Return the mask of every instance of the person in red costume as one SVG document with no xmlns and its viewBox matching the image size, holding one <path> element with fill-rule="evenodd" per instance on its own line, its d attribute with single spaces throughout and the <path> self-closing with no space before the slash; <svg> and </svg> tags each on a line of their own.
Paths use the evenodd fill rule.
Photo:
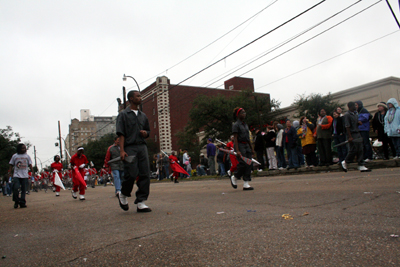
<svg viewBox="0 0 400 267">
<path fill-rule="evenodd" d="M 50 166 L 53 173 L 52 176 L 52 182 L 56 189 L 56 197 L 58 197 L 60 192 L 61 187 L 58 187 L 60 186 L 54 184 L 55 178 L 55 174 L 58 173 L 58 175 L 60 178 L 61 180 L 62 174 L 63 166 L 61 162 L 60 161 L 60 156 L 56 155 L 55 157 L 54 155 L 54 161 Z"/>
<path fill-rule="evenodd" d="M 232 154 L 229 154 L 230 159 L 231 163 L 231 167 L 229 171 L 228 169 L 228 173 L 229 177 L 232 176 L 237 169 L 238 161 L 236 156 Z M 230 139 L 231 139 L 231 141 L 227 143 L 226 148 L 229 150 L 234 151 L 234 144 L 233 139 L 234 141 L 234 136 L 232 135 Z"/>
<path fill-rule="evenodd" d="M 88 161 L 86 157 L 83 153 L 85 149 L 81 146 L 77 148 L 77 153 L 72 156 L 70 160 L 71 166 L 73 169 L 73 173 L 72 177 L 73 181 L 73 187 L 71 191 L 72 192 L 72 196 L 75 200 L 77 197 L 76 193 L 79 189 L 79 199 L 81 200 L 85 200 L 85 194 L 86 184 L 83 178 L 85 176 L 85 172 L 84 170 L 87 163 L 88 165 Z M 78 176 L 77 172 L 79 173 L 81 177 L 78 177 Z"/>
<path fill-rule="evenodd" d="M 172 153 L 169 157 L 169 159 L 171 167 L 172 168 L 172 167 L 175 163 L 179 163 L 179 161 L 177 157 L 176 158 L 175 153 L 173 150 Z M 173 170 L 173 174 L 171 180 L 174 180 L 175 183 L 179 183 L 178 179 L 179 175 L 179 172 L 175 171 L 177 170 L 171 169 Z"/>
</svg>

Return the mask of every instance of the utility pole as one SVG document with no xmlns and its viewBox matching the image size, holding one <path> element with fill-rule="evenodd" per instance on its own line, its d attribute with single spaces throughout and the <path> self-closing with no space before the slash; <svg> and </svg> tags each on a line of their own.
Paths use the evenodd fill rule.
<svg viewBox="0 0 400 267">
<path fill-rule="evenodd" d="M 60 121 L 58 121 L 59 138 L 59 140 L 60 153 L 60 157 L 61 161 L 63 157 L 62 151 L 62 147 L 61 134 Z"/>
<path fill-rule="evenodd" d="M 35 165 L 35 169 L 38 170 L 37 165 L 36 153 L 36 149 L 34 145 L 34 155 Z"/>
<path fill-rule="evenodd" d="M 124 110 L 126 107 L 126 90 L 124 86 L 123 87 L 123 100 Z"/>
</svg>

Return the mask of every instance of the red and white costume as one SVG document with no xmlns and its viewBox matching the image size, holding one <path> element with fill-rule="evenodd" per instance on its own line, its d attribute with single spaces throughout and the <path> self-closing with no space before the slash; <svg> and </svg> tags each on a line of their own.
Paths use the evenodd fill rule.
<svg viewBox="0 0 400 267">
<path fill-rule="evenodd" d="M 231 162 L 231 166 L 230 171 L 232 174 L 237 170 L 237 166 L 239 162 L 238 161 L 236 156 L 232 154 L 229 154 L 229 155 Z M 229 141 L 231 142 L 227 143 L 226 148 L 229 150 L 234 151 L 234 145 L 233 141 Z"/>
<path fill-rule="evenodd" d="M 79 179 L 75 173 L 76 172 L 72 172 L 72 178 L 73 186 L 72 190 L 75 192 L 79 191 L 80 196 L 85 194 L 86 184 L 83 178 L 85 176 L 85 172 L 84 168 L 78 168 L 83 164 L 88 164 L 88 161 L 85 155 L 82 154 L 79 158 L 77 154 L 75 154 L 71 157 L 70 162 L 72 167 L 73 165 L 73 168 L 77 168 L 77 169 L 80 174 L 82 179 Z"/>
<path fill-rule="evenodd" d="M 55 172 L 54 172 L 55 170 L 58 174 L 61 180 L 62 175 L 62 171 L 63 167 L 62 163 L 58 162 L 57 164 L 57 162 L 53 162 L 51 165 L 52 171 L 53 169 L 52 178 L 52 182 L 56 189 L 56 192 L 60 192 L 61 187 L 58 186 L 54 184 L 55 178 Z"/>
</svg>

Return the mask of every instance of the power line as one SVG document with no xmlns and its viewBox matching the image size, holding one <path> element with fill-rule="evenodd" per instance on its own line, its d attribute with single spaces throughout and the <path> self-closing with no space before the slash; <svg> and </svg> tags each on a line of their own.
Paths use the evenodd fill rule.
<svg viewBox="0 0 400 267">
<path fill-rule="evenodd" d="M 361 2 L 361 0 L 359 0 L 338 12 L 307 29 L 299 33 L 278 45 L 264 52 L 252 59 L 246 63 L 243 63 L 236 67 L 227 72 L 223 73 L 225 74 L 220 75 L 208 82 L 206 84 L 212 81 L 212 80 L 216 80 L 205 87 L 208 87 L 212 85 L 218 81 L 225 78 L 229 76 L 235 72 L 245 67 L 258 60 L 285 45 L 296 39 L 302 35 L 308 32 L 326 22 L 331 19 L 350 8 L 357 4 Z M 220 87 L 221 85 L 217 86 Z"/>
<path fill-rule="evenodd" d="M 230 30 L 210 43 L 194 53 L 187 57 L 170 67 L 165 70 L 167 71 L 175 67 L 204 50 L 221 39 L 229 34 L 247 22 L 253 18 L 257 16 L 271 6 L 277 2 L 279 0 L 275 0 L 275 1 L 265 7 L 258 12 Z M 154 76 L 140 83 L 141 84 L 145 83 L 164 73 L 164 71 L 163 71 Z"/>
<path fill-rule="evenodd" d="M 388 0 L 386 0 L 386 2 L 396 22 L 399 28 L 400 28 L 400 24 L 390 4 Z M 399 10 L 400 8 L 400 0 L 399 1 Z"/>
<path fill-rule="evenodd" d="M 277 82 L 292 76 L 309 69 L 316 66 L 324 63 L 331 60 L 346 54 L 363 47 L 377 41 L 389 36 L 400 31 L 400 30 L 396 30 L 396 31 L 390 33 L 375 39 L 369 42 L 363 44 L 352 49 L 351 49 L 339 54 L 327 59 L 315 64 L 300 70 L 291 74 L 278 79 L 271 82 L 267 84 L 261 86 L 256 89 L 259 89 Z"/>
<path fill-rule="evenodd" d="M 293 47 L 270 59 L 255 67 L 245 72 L 238 76 L 240 77 L 264 65 L 281 56 L 304 44 L 317 37 L 336 27 L 341 24 L 354 17 L 372 7 L 382 1 L 383 0 L 380 0 L 376 2 L 360 11 L 347 18 L 336 24 L 321 32 Z"/>
<path fill-rule="evenodd" d="M 241 47 L 232 52 L 226 56 L 209 65 L 201 70 L 192 75 L 178 83 L 172 86 L 162 93 L 163 94 L 169 91 L 175 87 L 176 87 L 189 79 L 197 75 L 211 67 L 231 56 L 236 53 L 251 45 L 252 44 L 266 36 L 280 28 L 299 17 L 313 9 L 321 4 L 327 0 L 323 0 L 318 3 L 305 10 L 293 17 L 269 31 L 255 39 Z M 143 102 L 142 104 L 144 104 L 150 101 L 150 99 L 148 100 Z"/>
</svg>

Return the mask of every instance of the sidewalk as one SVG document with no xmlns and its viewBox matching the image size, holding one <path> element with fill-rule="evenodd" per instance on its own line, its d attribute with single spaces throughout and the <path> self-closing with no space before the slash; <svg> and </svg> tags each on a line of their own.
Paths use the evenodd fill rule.
<svg viewBox="0 0 400 267">
<path fill-rule="evenodd" d="M 295 169 L 287 170 L 285 169 L 281 170 L 267 171 L 257 172 L 256 176 L 264 177 L 265 176 L 293 175 L 304 174 L 324 173 L 329 172 L 343 172 L 342 167 L 336 164 L 328 167 L 324 166 L 320 167 L 308 168 L 303 167 L 296 170 Z M 400 159 L 392 159 L 390 160 L 374 160 L 370 162 L 365 164 L 365 166 L 373 171 L 375 169 L 380 169 L 389 168 L 400 167 Z M 358 167 L 357 163 L 352 163 L 347 165 L 348 171 L 358 171 L 357 167 Z"/>
</svg>

